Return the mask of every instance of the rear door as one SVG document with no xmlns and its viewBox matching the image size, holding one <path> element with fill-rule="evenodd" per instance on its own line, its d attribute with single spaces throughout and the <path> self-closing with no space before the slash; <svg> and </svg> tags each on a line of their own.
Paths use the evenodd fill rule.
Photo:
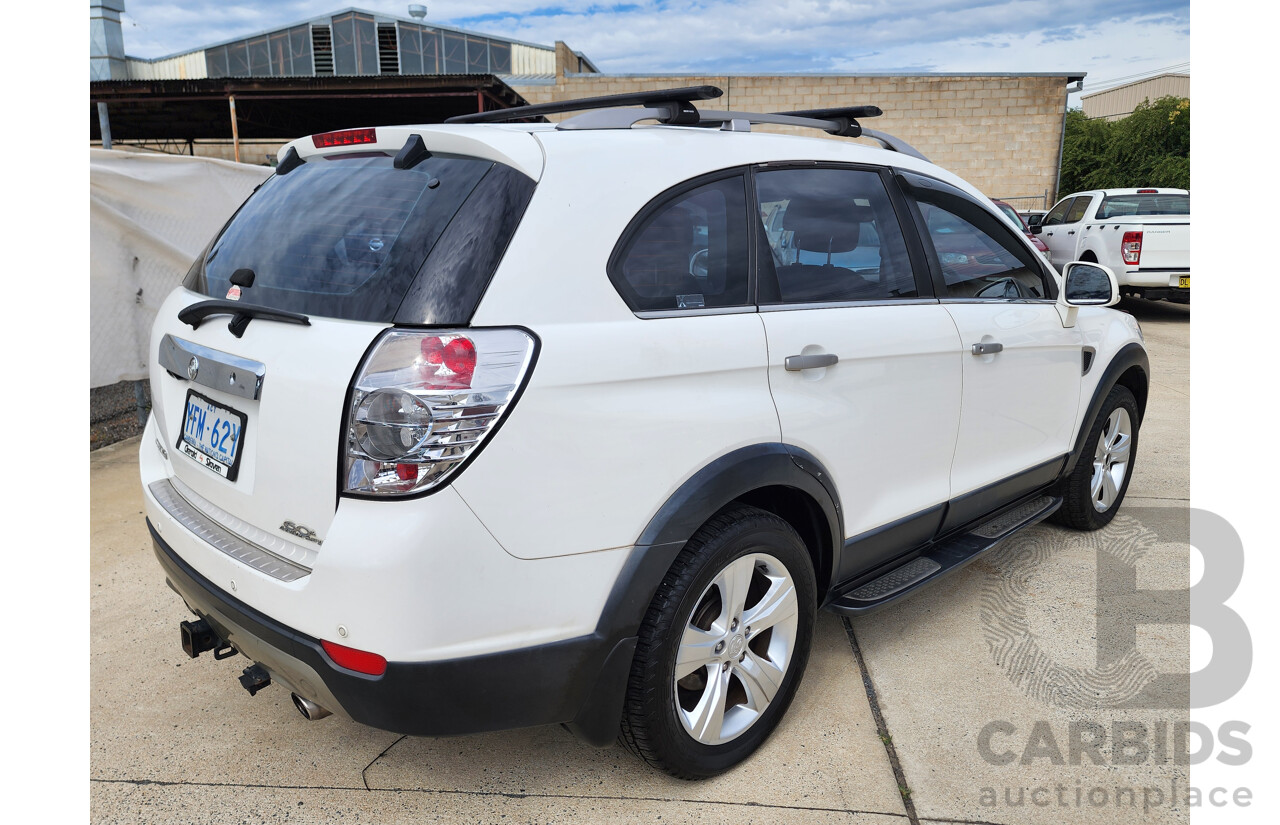
<svg viewBox="0 0 1280 825">
<path fill-rule="evenodd" d="M 335 511 L 347 389 L 360 360 L 379 333 L 393 322 L 466 325 L 489 278 L 472 270 L 497 262 L 476 246 L 503 248 L 502 225 L 481 226 L 495 199 L 521 199 L 517 217 L 532 192 L 533 181 L 506 166 L 477 158 L 432 156 L 410 168 L 395 168 L 388 152 L 367 152 L 333 156 L 315 156 L 270 178 L 240 209 L 160 309 L 153 333 L 152 386 L 156 418 L 173 464 L 173 486 L 197 508 L 233 532 L 270 549 L 273 539 L 323 541 Z M 179 317 L 195 305 L 211 302 L 214 315 Z"/>
<path fill-rule="evenodd" d="M 760 245 L 759 305 L 768 340 L 770 384 L 784 440 L 814 455 L 831 473 L 842 502 L 846 539 L 893 525 L 882 540 L 863 541 L 844 557 L 836 580 L 856 575 L 933 536 L 950 493 L 949 476 L 961 401 L 960 343 L 954 323 L 932 294 L 921 250 L 909 245 L 885 179 L 878 170 L 852 167 L 812 168 L 760 168 L 753 179 L 767 244 Z"/>
<path fill-rule="evenodd" d="M 954 528 L 1053 479 L 1069 447 L 1079 401 L 1083 341 L 1077 329 L 1064 327 L 1055 303 L 1057 286 L 1038 258 L 1002 220 L 961 191 L 937 181 L 904 172 L 899 178 L 912 196 L 934 274 L 935 289 L 959 332 L 963 379 L 962 413 L 950 477 L 953 500 L 944 529 Z"/>
</svg>

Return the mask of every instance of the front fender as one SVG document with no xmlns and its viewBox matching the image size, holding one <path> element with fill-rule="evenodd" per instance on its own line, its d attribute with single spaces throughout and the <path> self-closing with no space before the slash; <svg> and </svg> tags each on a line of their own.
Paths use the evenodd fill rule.
<svg viewBox="0 0 1280 825">
<path fill-rule="evenodd" d="M 1074 446 L 1062 472 L 1062 477 L 1069 476 L 1088 447 L 1087 440 L 1092 423 L 1101 410 L 1106 398 L 1114 387 L 1120 383 L 1130 387 L 1138 401 L 1140 422 L 1145 413 L 1145 405 L 1150 377 L 1149 359 L 1143 346 L 1135 341 L 1122 346 L 1105 366 L 1081 418 Z M 1096 363 L 1091 369 L 1099 369 Z"/>
</svg>

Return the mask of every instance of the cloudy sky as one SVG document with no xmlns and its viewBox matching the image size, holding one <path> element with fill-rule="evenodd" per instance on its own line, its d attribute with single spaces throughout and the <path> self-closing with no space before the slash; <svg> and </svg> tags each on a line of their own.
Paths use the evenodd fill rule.
<svg viewBox="0 0 1280 825">
<path fill-rule="evenodd" d="M 1056 71 L 1087 72 L 1086 92 L 1163 70 L 1190 71 L 1190 0 L 1076 0 L 1070 3 L 1021 0 L 641 0 L 625 3 L 531 0 L 440 0 L 428 3 L 428 21 L 549 45 L 560 39 L 587 55 L 603 72 L 893 72 L 902 71 L 1025 72 Z M 126 0 L 124 35 L 127 54 L 142 57 L 162 56 L 335 11 L 351 0 L 285 0 L 253 3 L 222 0 Z M 406 17 L 408 1 L 363 0 L 357 7 Z"/>
</svg>

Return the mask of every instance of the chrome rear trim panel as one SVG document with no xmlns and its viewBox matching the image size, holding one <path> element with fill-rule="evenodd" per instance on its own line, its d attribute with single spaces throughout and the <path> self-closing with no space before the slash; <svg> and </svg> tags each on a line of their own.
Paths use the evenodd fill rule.
<svg viewBox="0 0 1280 825">
<path fill-rule="evenodd" d="M 188 530 L 218 550 L 256 570 L 284 582 L 292 582 L 309 575 L 317 556 L 316 552 L 268 534 L 231 516 L 196 494 L 176 479 L 162 479 L 149 485 L 148 489 L 167 513 Z M 229 529 L 233 526 L 263 543 L 256 543 Z M 216 516 L 226 520 L 228 527 L 216 521 Z"/>
<path fill-rule="evenodd" d="M 265 365 L 260 362 L 215 350 L 166 334 L 161 341 L 158 357 L 160 365 L 171 374 L 179 378 L 250 400 L 259 400 L 265 373 Z"/>
</svg>

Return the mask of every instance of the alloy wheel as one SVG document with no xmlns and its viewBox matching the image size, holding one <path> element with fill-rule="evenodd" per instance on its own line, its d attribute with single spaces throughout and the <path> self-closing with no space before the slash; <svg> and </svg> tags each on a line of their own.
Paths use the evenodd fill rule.
<svg viewBox="0 0 1280 825">
<path fill-rule="evenodd" d="M 719 745 L 739 737 L 759 719 L 777 694 L 792 662 L 799 617 L 796 586 L 784 565 L 772 555 L 757 553 L 740 557 L 721 570 L 701 594 L 683 632 L 677 653 L 674 672 L 676 712 L 686 732 L 703 745 Z"/>
</svg>

